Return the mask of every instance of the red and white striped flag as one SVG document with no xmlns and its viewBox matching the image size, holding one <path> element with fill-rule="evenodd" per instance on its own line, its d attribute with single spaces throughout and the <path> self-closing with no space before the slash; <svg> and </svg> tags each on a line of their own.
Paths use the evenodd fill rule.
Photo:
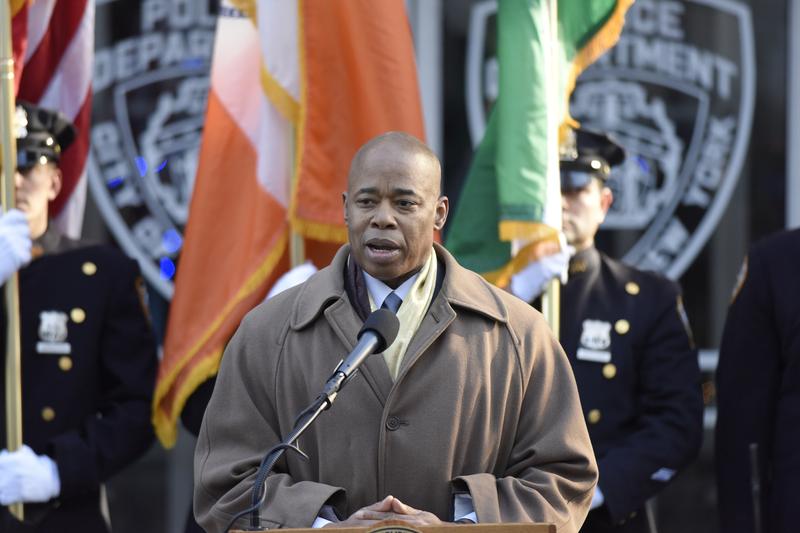
<svg viewBox="0 0 800 533">
<path fill-rule="evenodd" d="M 94 43 L 94 0 L 11 0 L 13 46 L 17 62 L 15 69 L 18 89 L 17 98 L 44 107 L 59 110 L 73 121 L 79 133 L 74 143 L 63 153 L 60 165 L 63 175 L 62 191 L 50 206 L 50 216 L 61 231 L 72 237 L 80 236 L 86 196 L 86 167 L 89 145 L 89 129 L 91 117 L 93 53 Z"/>
</svg>

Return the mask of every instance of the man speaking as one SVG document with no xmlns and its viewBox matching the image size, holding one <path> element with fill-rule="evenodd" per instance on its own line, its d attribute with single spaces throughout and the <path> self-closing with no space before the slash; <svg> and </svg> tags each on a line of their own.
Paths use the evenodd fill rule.
<svg viewBox="0 0 800 533">
<path fill-rule="evenodd" d="M 539 313 L 524 302 L 490 285 L 476 274 L 461 267 L 445 249 L 432 241 L 447 219 L 449 202 L 440 192 L 440 162 L 427 146 L 407 133 L 389 132 L 366 143 L 353 158 L 343 199 L 349 243 L 341 248 L 331 264 L 303 283 L 263 303 L 246 316 L 226 350 L 198 440 L 195 459 L 195 516 L 206 531 L 222 531 L 235 515 L 248 507 L 255 474 L 264 453 L 292 430 L 295 416 L 312 401 L 339 362 L 356 343 L 356 335 L 370 311 L 383 307 L 395 311 L 400 325 L 396 340 L 380 354 L 370 356 L 327 412 L 297 442 L 310 460 L 293 453 L 284 456 L 266 481 L 266 496 L 260 510 L 262 527 L 364 527 L 386 519 L 402 520 L 418 527 L 443 522 L 550 522 L 561 532 L 577 532 L 586 515 L 598 474 L 569 362 Z"/>
</svg>

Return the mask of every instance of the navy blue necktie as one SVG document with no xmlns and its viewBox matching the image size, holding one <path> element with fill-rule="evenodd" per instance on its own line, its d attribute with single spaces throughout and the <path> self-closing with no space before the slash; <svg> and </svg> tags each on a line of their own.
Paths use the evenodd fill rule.
<svg viewBox="0 0 800 533">
<path fill-rule="evenodd" d="M 402 300 L 395 292 L 391 291 L 384 300 L 382 304 L 381 308 L 389 310 L 396 314 L 399 308 L 402 303 Z"/>
</svg>

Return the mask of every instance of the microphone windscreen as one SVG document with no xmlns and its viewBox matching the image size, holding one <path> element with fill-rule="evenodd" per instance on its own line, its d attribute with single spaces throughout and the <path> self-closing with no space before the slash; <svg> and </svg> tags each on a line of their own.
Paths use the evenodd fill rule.
<svg viewBox="0 0 800 533">
<path fill-rule="evenodd" d="M 377 309 L 368 316 L 358 335 L 359 340 L 366 331 L 373 331 L 379 339 L 380 342 L 374 353 L 380 353 L 393 343 L 397 335 L 399 328 L 399 321 L 395 313 L 387 309 Z"/>
</svg>

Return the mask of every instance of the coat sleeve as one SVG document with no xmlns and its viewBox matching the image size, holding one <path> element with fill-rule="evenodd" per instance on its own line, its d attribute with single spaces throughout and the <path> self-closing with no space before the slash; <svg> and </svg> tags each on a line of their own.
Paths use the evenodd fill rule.
<svg viewBox="0 0 800 533">
<path fill-rule="evenodd" d="M 641 342 L 633 347 L 638 367 L 638 391 L 639 415 L 634 429 L 598 459 L 600 476 L 598 484 L 613 523 L 618 523 L 643 506 L 646 500 L 660 491 L 676 472 L 688 465 L 697 455 L 702 440 L 703 406 L 697 352 L 694 348 L 680 302 L 680 291 L 674 283 L 664 283 L 662 291 L 657 300 L 649 327 Z"/>
<path fill-rule="evenodd" d="M 100 337 L 98 350 L 100 359 L 97 381 L 98 412 L 87 416 L 81 427 L 58 435 L 48 445 L 49 452 L 57 464 L 61 483 L 61 497 L 66 498 L 96 490 L 101 483 L 143 454 L 152 443 L 154 434 L 150 419 L 150 410 L 158 361 L 152 332 L 147 320 L 137 284 L 141 283 L 138 266 L 134 261 L 123 257 L 109 278 L 105 316 Z"/>
<path fill-rule="evenodd" d="M 773 444 L 770 437 L 776 414 L 776 399 L 779 393 L 781 368 L 779 336 L 772 315 L 772 305 L 766 268 L 759 254 L 753 251 L 748 257 L 746 278 L 740 291 L 729 308 L 721 344 L 716 379 L 718 411 L 715 442 L 716 450 L 716 470 L 721 530 L 735 532 L 753 531 L 754 523 L 751 492 L 750 443 L 758 444 L 762 474 L 768 465 L 765 461 Z M 762 514 L 767 512 L 762 499 Z"/>
<path fill-rule="evenodd" d="M 194 506 L 196 520 L 207 532 L 222 532 L 235 515 L 250 506 L 252 489 L 258 466 L 271 445 L 282 441 L 276 413 L 274 398 L 277 355 L 281 347 L 274 336 L 264 334 L 263 329 L 268 321 L 256 320 L 252 312 L 245 319 L 225 350 L 215 386 L 201 426 L 195 453 L 194 470 L 195 479 Z M 309 528 L 325 503 L 344 510 L 345 489 L 308 481 L 295 482 L 286 472 L 286 461 L 280 460 L 266 482 L 266 499 L 261 508 L 261 526 L 272 528 Z M 235 522 L 240 528 L 249 525 L 249 515 Z M 264 356 L 270 349 L 276 352 Z"/>
<path fill-rule="evenodd" d="M 559 532 L 577 532 L 587 515 L 597 477 L 597 468 L 587 429 L 582 415 L 578 393 L 569 360 L 540 316 L 533 332 L 523 337 L 516 347 L 520 358 L 520 375 L 525 391 L 520 411 L 519 422 L 513 446 L 505 464 L 499 474 L 481 473 L 456 478 L 452 484 L 456 492 L 468 491 L 472 497 L 479 523 L 520 522 L 539 522 L 556 524 Z"/>
</svg>

